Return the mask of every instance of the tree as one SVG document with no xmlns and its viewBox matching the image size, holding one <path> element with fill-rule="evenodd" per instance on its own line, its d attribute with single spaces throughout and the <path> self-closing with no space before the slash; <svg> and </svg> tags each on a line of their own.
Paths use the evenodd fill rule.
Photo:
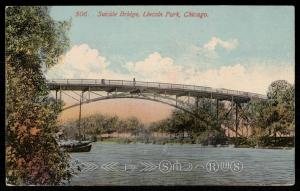
<svg viewBox="0 0 300 191">
<path fill-rule="evenodd" d="M 224 131 L 221 127 L 221 124 L 226 120 L 228 120 L 228 117 L 226 115 L 225 107 L 223 103 L 219 103 L 219 112 L 218 121 L 216 118 L 216 108 L 210 99 L 200 99 L 198 103 L 198 107 L 194 107 L 190 108 L 193 114 L 180 110 L 174 110 L 170 117 L 170 118 L 163 120 L 159 122 L 153 123 L 150 125 L 150 129 L 154 131 L 166 132 L 170 134 L 177 134 L 181 132 L 183 138 L 184 132 L 187 132 L 189 136 L 192 140 L 196 140 L 202 134 L 207 131 L 207 134 L 213 134 L 217 136 L 225 136 Z"/>
<path fill-rule="evenodd" d="M 294 96 L 293 89 L 294 89 L 292 85 L 290 84 L 285 80 L 278 80 L 273 82 L 272 82 L 268 88 L 268 90 L 267 94 L 268 98 L 273 100 L 275 102 L 274 104 L 284 103 L 289 104 L 287 103 L 291 104 L 290 102 L 293 100 Z"/>
<path fill-rule="evenodd" d="M 144 128 L 143 126 L 136 117 L 132 117 L 128 119 L 128 124 L 127 122 L 128 127 L 127 127 L 128 129 L 131 133 L 133 135 L 136 137 L 138 136 L 142 129 L 143 128 Z"/>
<path fill-rule="evenodd" d="M 273 120 L 272 129 L 274 133 L 275 138 L 278 131 L 282 134 L 287 134 L 292 130 L 294 129 L 295 123 L 295 98 L 294 85 L 289 84 L 287 81 L 283 80 L 279 80 L 272 82 L 268 89 L 268 93 L 267 94 L 269 98 L 273 107 Z"/>
<path fill-rule="evenodd" d="M 49 16 L 49 7 L 36 7 L 24 6 L 14 7 L 6 7 L 5 18 L 5 22 L 6 56 L 5 60 L 6 70 L 6 176 L 9 183 L 21 185 L 33 184 L 44 185 L 56 185 L 70 179 L 70 173 L 68 169 L 68 155 L 62 152 L 59 147 L 54 138 L 54 134 L 57 130 L 56 123 L 57 116 L 60 111 L 60 106 L 48 99 L 48 91 L 42 69 L 50 67 L 57 63 L 60 55 L 63 53 L 68 43 L 68 39 L 65 34 L 69 27 L 69 22 L 56 22 Z"/>
<path fill-rule="evenodd" d="M 258 141 L 263 138 L 267 138 L 271 136 L 276 137 L 278 133 L 283 134 L 289 134 L 290 131 L 294 129 L 295 124 L 294 119 L 295 116 L 294 111 L 295 103 L 294 90 L 294 86 L 293 86 L 284 80 L 279 80 L 271 83 L 268 89 L 267 95 L 270 100 L 264 101 L 260 100 L 250 100 L 249 107 L 246 112 L 249 117 L 250 125 L 254 129 L 253 136 L 255 136 Z"/>
</svg>

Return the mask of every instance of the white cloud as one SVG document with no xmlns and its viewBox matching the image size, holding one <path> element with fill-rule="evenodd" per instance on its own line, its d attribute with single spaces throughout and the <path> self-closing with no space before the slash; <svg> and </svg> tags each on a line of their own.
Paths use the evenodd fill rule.
<svg viewBox="0 0 300 191">
<path fill-rule="evenodd" d="M 100 55 L 100 52 L 96 49 L 92 49 L 86 44 L 79 44 L 81 45 L 76 45 L 72 47 L 70 51 L 68 51 L 65 55 L 61 56 L 61 58 L 58 64 L 54 66 L 47 72 L 46 77 L 54 79 L 55 78 L 95 78 L 101 79 L 99 78 L 120 77 L 124 77 L 124 75 L 116 73 L 108 69 L 109 64 L 104 56 Z"/>
<path fill-rule="evenodd" d="M 125 68 L 133 75 L 141 79 L 141 78 L 145 80 L 163 81 L 167 81 L 178 82 L 183 77 L 182 66 L 178 65 L 175 65 L 173 59 L 172 59 L 168 57 L 162 57 L 158 52 L 154 52 L 142 61 L 134 62 L 129 62 L 124 65 Z"/>
<path fill-rule="evenodd" d="M 294 67 L 286 63 L 281 64 L 275 61 L 271 62 L 261 61 L 258 60 L 249 62 L 237 63 L 227 66 L 223 66 L 216 69 L 200 70 L 195 67 L 189 67 L 185 68 L 174 63 L 172 59 L 168 57 L 162 57 L 159 53 L 155 52 L 142 61 L 134 62 L 136 63 L 130 62 L 124 65 L 129 71 L 132 74 L 137 77 L 138 80 L 153 81 L 190 84 L 204 86 L 219 88 L 224 88 L 237 90 L 254 92 L 264 94 L 266 93 L 267 89 L 271 82 L 280 79 L 284 79 L 291 83 L 294 83 Z M 250 67 L 245 67 L 246 65 Z"/>
<path fill-rule="evenodd" d="M 286 66 L 266 65 L 262 62 L 252 63 L 249 68 L 244 66 L 245 63 L 239 63 L 228 66 L 223 66 L 217 69 L 211 69 L 204 71 L 196 71 L 186 79 L 185 83 L 212 87 L 219 88 L 224 88 L 236 90 L 253 92 L 257 93 L 266 94 L 267 89 L 271 82 L 281 79 L 287 80 L 290 83 L 294 83 L 294 68 L 290 65 Z"/>
<path fill-rule="evenodd" d="M 270 83 L 275 80 L 284 79 L 291 83 L 294 83 L 294 67 L 289 63 L 278 63 L 278 61 L 271 61 L 255 60 L 237 63 L 233 63 L 230 65 L 214 69 L 202 70 L 195 65 L 194 67 L 185 67 L 175 63 L 172 58 L 163 56 L 159 53 L 155 52 L 149 55 L 143 60 L 135 62 L 128 62 L 123 65 L 128 71 L 127 73 L 122 73 L 116 72 L 108 67 L 109 65 L 104 56 L 100 55 L 99 51 L 95 49 L 91 49 L 87 44 L 82 44 L 77 46 L 72 47 L 70 51 L 62 57 L 61 62 L 49 70 L 47 74 L 46 74 L 48 78 L 82 78 L 99 79 L 103 78 L 108 79 L 116 79 L 130 80 L 134 77 L 139 81 L 151 81 L 173 83 L 180 83 L 231 89 L 265 94 Z M 229 47 L 229 45 L 225 43 L 223 46 Z M 210 48 L 217 46 L 215 45 L 211 45 Z"/>
<path fill-rule="evenodd" d="M 223 48 L 229 50 L 235 49 L 238 45 L 238 40 L 236 39 L 230 39 L 226 41 L 221 40 L 221 39 L 216 37 L 212 37 L 212 39 L 207 43 L 203 46 L 203 48 L 209 51 L 214 51 L 218 45 Z"/>
<path fill-rule="evenodd" d="M 233 39 L 223 40 L 219 38 L 215 37 L 212 37 L 212 39 L 201 47 L 193 46 L 193 48 L 194 50 L 203 54 L 207 57 L 212 58 L 214 58 L 218 56 L 216 52 L 216 49 L 218 46 L 228 51 L 230 51 L 234 49 L 238 46 L 239 42 L 238 39 Z"/>
</svg>

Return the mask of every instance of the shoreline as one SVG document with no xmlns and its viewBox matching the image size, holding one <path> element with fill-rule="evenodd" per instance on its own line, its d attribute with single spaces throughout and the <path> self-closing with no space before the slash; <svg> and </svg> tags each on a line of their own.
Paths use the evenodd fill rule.
<svg viewBox="0 0 300 191">
<path fill-rule="evenodd" d="M 144 144 L 163 145 L 198 145 L 202 147 L 209 148 L 243 148 L 262 149 L 273 149 L 280 150 L 278 149 L 285 150 L 291 150 L 295 148 L 296 147 L 280 147 L 262 146 L 255 146 L 255 147 L 244 145 L 235 145 L 231 144 L 225 145 L 217 144 L 219 145 L 206 145 L 194 143 L 185 143 L 173 142 L 159 143 L 155 143 L 149 142 L 147 143 L 138 141 L 134 141 L 126 143 L 127 142 L 121 142 L 121 140 L 106 140 L 102 141 L 95 141 L 95 142 L 103 144 Z"/>
</svg>

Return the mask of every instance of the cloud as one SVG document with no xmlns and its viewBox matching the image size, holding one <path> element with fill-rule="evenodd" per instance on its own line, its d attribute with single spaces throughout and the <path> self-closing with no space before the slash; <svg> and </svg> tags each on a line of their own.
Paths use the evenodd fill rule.
<svg viewBox="0 0 300 191">
<path fill-rule="evenodd" d="M 193 46 L 194 51 L 195 51 L 199 52 L 203 54 L 207 57 L 212 58 L 214 58 L 218 56 L 216 52 L 216 48 L 219 47 L 220 47 L 228 51 L 230 51 L 234 49 L 238 46 L 239 42 L 238 39 L 233 38 L 235 39 L 221 40 L 221 39 L 216 37 L 212 37 L 212 39 L 201 47 Z"/>
<path fill-rule="evenodd" d="M 227 50 L 230 50 L 235 49 L 238 45 L 238 40 L 236 39 L 230 39 L 226 41 L 221 40 L 221 39 L 216 37 L 212 37 L 212 39 L 207 43 L 203 46 L 203 48 L 209 51 L 214 51 L 218 45 L 223 48 Z"/>
<path fill-rule="evenodd" d="M 50 79 L 59 78 L 98 78 L 98 79 L 103 78 L 110 78 L 124 77 L 124 75 L 115 72 L 108 69 L 109 63 L 105 57 L 101 55 L 99 51 L 95 49 L 90 48 L 88 44 L 79 44 L 81 45 L 76 45 L 71 48 L 66 54 L 61 56 L 59 63 L 48 70 L 46 77 Z"/>
<path fill-rule="evenodd" d="M 278 61 L 272 61 L 256 60 L 240 62 L 214 69 L 200 70 L 197 66 L 191 67 L 184 67 L 174 63 L 173 59 L 166 57 L 162 57 L 159 53 L 155 52 L 150 55 L 142 61 L 126 63 L 124 67 L 128 69 L 130 73 L 137 77 L 138 80 L 153 81 L 189 84 L 219 88 L 224 88 L 237 90 L 254 92 L 258 93 L 265 94 L 269 85 L 274 81 L 280 79 L 284 79 L 291 83 L 294 83 L 294 68 L 291 64 L 285 63 L 278 63 Z"/>
<path fill-rule="evenodd" d="M 294 66 L 290 63 L 280 63 L 274 60 L 252 60 L 235 63 L 217 68 L 202 70 L 197 65 L 191 66 L 185 66 L 178 64 L 170 57 L 163 56 L 157 52 L 153 52 L 140 61 L 123 63 L 123 67 L 128 71 L 116 72 L 113 67 L 109 67 L 109 63 L 105 57 L 97 50 L 91 48 L 85 44 L 74 46 L 62 57 L 60 63 L 50 69 L 46 75 L 49 78 L 82 78 L 99 79 L 103 78 L 108 79 L 117 79 L 130 80 L 134 77 L 139 81 L 148 81 L 174 83 L 179 83 L 203 86 L 207 86 L 217 88 L 223 88 L 260 93 L 265 94 L 270 83 L 276 80 L 283 79 L 294 84 Z M 217 46 L 212 43 L 210 49 Z M 221 46 L 233 48 L 227 44 Z"/>
<path fill-rule="evenodd" d="M 178 82 L 183 77 L 182 66 L 178 65 L 175 65 L 173 59 L 172 59 L 168 57 L 162 57 L 158 52 L 154 52 L 144 59 L 144 60 L 136 62 L 128 62 L 122 67 L 124 67 L 133 75 L 141 79 L 141 78 L 145 80 L 166 81 Z"/>
<path fill-rule="evenodd" d="M 280 66 L 268 65 L 264 64 L 264 60 L 259 62 L 253 62 L 249 67 L 245 67 L 246 63 L 238 63 L 227 66 L 223 66 L 217 69 L 211 69 L 203 71 L 198 71 L 193 73 L 186 81 L 191 84 L 196 84 L 218 88 L 224 88 L 236 90 L 253 92 L 257 93 L 266 94 L 267 89 L 270 84 L 274 81 L 280 79 L 286 80 L 290 83 L 294 83 L 294 68 L 290 65 Z"/>
<path fill-rule="evenodd" d="M 109 64 L 107 62 L 105 57 L 101 56 L 97 49 L 92 49 L 86 44 L 82 44 L 80 45 L 76 45 L 72 47 L 70 51 L 68 51 L 65 55 L 61 56 L 60 62 L 49 70 L 46 77 L 53 78 L 86 78 L 99 76 L 100 73 L 104 71 Z"/>
</svg>

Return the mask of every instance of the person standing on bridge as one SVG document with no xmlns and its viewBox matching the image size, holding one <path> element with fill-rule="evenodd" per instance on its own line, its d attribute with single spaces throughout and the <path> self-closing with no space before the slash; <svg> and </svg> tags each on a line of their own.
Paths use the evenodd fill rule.
<svg viewBox="0 0 300 191">
<path fill-rule="evenodd" d="M 135 86 L 136 82 L 134 77 L 133 80 L 133 84 L 135 88 Z"/>
</svg>

